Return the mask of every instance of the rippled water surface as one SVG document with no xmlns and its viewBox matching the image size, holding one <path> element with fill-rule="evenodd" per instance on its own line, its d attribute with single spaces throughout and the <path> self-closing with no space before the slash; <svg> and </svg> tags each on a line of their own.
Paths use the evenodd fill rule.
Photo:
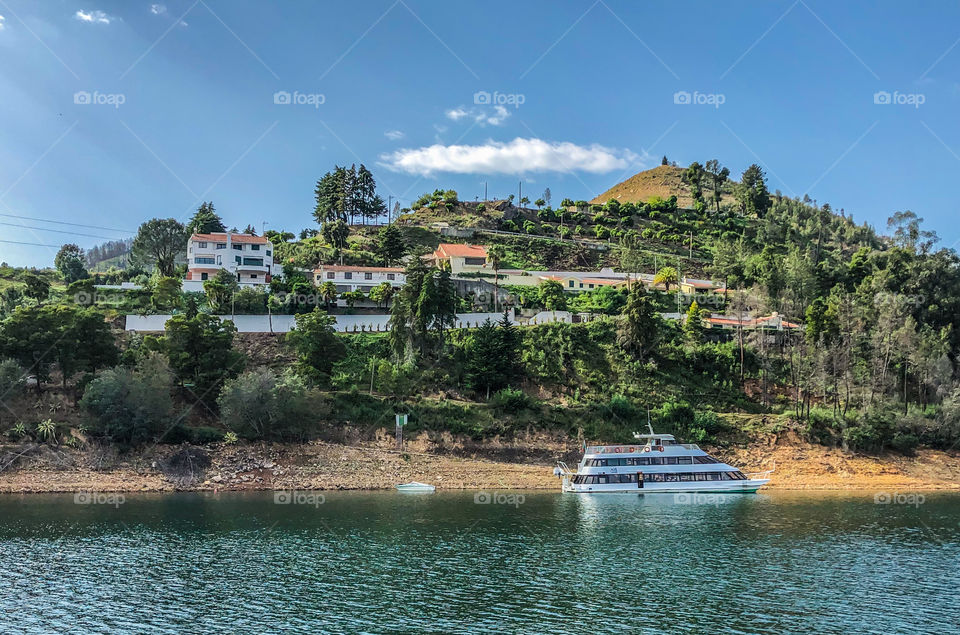
<svg viewBox="0 0 960 635">
<path fill-rule="evenodd" d="M 291 504 L 275 504 L 273 494 L 218 494 L 127 495 L 122 505 L 75 504 L 73 495 L 0 496 L 0 633 L 101 633 L 480 632 L 903 633 L 939 633 L 960 631 L 960 496 L 928 493 L 922 504 L 874 504 L 874 494 L 759 494 L 681 502 L 668 495 L 583 496 L 525 492 L 521 500 L 476 504 L 474 493 L 407 494 L 381 493 L 328 493 L 323 501 L 303 496 Z"/>
</svg>

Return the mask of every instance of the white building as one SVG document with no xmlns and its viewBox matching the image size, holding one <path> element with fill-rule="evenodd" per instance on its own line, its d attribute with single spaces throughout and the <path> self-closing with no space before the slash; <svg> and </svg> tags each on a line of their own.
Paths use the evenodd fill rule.
<svg viewBox="0 0 960 635">
<path fill-rule="evenodd" d="M 274 275 L 280 274 L 280 266 L 274 264 L 272 243 L 264 237 L 245 234 L 227 232 L 228 233 L 193 234 L 188 241 L 187 250 L 188 271 L 184 288 L 199 286 L 203 281 L 214 278 L 220 270 L 225 269 L 235 275 L 241 285 L 263 285 L 269 283 Z"/>
<path fill-rule="evenodd" d="M 338 293 L 357 291 L 368 292 L 385 281 L 394 287 L 401 287 L 405 282 L 404 268 L 394 267 L 375 267 L 340 265 L 320 265 L 314 272 L 314 282 L 316 287 L 325 282 L 331 282 L 336 285 Z"/>
</svg>

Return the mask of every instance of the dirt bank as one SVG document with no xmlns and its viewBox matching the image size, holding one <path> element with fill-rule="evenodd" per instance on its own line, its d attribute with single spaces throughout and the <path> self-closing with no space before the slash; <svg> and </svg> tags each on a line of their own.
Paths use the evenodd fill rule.
<svg viewBox="0 0 960 635">
<path fill-rule="evenodd" d="M 575 462 L 577 447 L 567 440 L 543 434 L 509 442 L 492 441 L 479 445 L 449 437 L 421 435 L 399 453 L 386 436 L 358 446 L 316 442 L 305 444 L 256 444 L 218 445 L 196 448 L 162 446 L 124 455 L 101 449 L 75 450 L 42 446 L 0 448 L 0 467 L 6 466 L 15 452 L 23 454 L 0 474 L 0 492 L 30 492 L 308 489 L 381 489 L 412 480 L 429 482 L 443 489 L 558 489 L 558 482 L 551 472 L 557 458 Z M 864 489 L 869 490 L 960 489 L 960 454 L 921 449 L 914 458 L 898 455 L 864 456 L 806 443 L 789 433 L 760 437 L 744 447 L 713 450 L 714 454 L 749 472 L 776 468 L 770 487 L 777 489 Z"/>
</svg>

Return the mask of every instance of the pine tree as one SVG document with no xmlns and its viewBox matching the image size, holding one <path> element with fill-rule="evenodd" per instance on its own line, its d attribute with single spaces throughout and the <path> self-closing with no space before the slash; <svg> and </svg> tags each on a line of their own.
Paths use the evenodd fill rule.
<svg viewBox="0 0 960 635">
<path fill-rule="evenodd" d="M 226 230 L 221 218 L 216 212 L 212 201 L 208 202 L 201 202 L 201 204 L 187 225 L 186 228 L 188 234 L 204 234 L 225 232 Z"/>
</svg>

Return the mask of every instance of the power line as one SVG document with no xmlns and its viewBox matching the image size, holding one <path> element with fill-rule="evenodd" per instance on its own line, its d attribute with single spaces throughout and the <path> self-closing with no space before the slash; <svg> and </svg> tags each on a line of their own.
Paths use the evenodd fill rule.
<svg viewBox="0 0 960 635">
<path fill-rule="evenodd" d="M 107 227 L 53 220 L 36 218 L 32 217 L 4 213 L 0 213 L 0 216 L 14 218 L 57 224 L 72 226 L 83 227 L 93 229 L 98 229 L 130 234 L 135 234 L 138 232 Z"/>
<path fill-rule="evenodd" d="M 34 246 L 48 247 L 53 248 L 60 248 L 62 245 L 55 245 L 36 243 L 29 242 L 17 241 L 4 240 L 0 239 L 0 243 L 4 243 L 21 245 Z"/>
<path fill-rule="evenodd" d="M 122 240 L 115 237 L 109 237 L 98 235 L 81 233 L 79 232 L 31 226 L 21 225 L 20 224 L 8 223 L 0 221 L 0 225 L 9 226 L 32 230 L 67 234 L 77 236 L 89 237 L 107 240 Z"/>
</svg>

